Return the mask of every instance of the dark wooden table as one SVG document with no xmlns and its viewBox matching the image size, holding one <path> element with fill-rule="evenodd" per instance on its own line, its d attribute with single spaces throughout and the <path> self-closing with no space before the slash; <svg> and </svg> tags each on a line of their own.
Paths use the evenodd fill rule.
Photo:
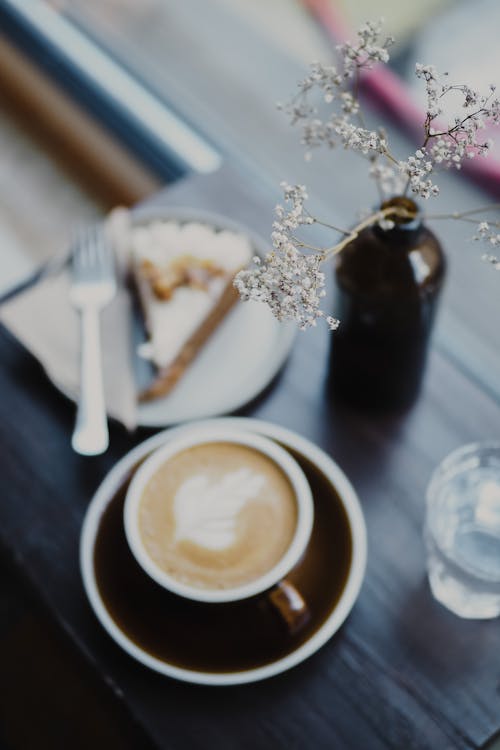
<svg viewBox="0 0 500 750">
<path fill-rule="evenodd" d="M 0 539 L 4 554 L 23 581 L 30 584 L 58 624 L 64 640 L 119 705 L 123 722 L 140 729 L 144 747 L 265 749 L 342 748 L 349 750 L 458 750 L 480 747 L 500 729 L 500 629 L 498 621 L 473 622 L 455 618 L 431 598 L 425 574 L 421 532 L 425 488 L 432 470 L 445 453 L 465 442 L 495 436 L 500 426 L 500 403 L 468 375 L 461 363 L 434 349 L 431 355 L 424 389 L 415 407 L 401 415 L 370 416 L 327 402 L 324 385 L 329 335 L 323 327 L 299 335 L 292 356 L 275 385 L 242 413 L 279 423 L 311 439 L 332 455 L 352 480 L 363 505 L 368 528 L 369 554 L 366 578 L 359 599 L 341 631 L 311 659 L 289 672 L 262 683 L 226 689 L 191 686 L 157 675 L 132 660 L 113 643 L 96 620 L 85 597 L 78 568 L 78 546 L 82 519 L 93 492 L 116 460 L 151 433 L 141 430 L 130 436 L 119 425 L 112 425 L 110 450 L 103 456 L 87 460 L 74 454 L 69 446 L 74 407 L 50 385 L 39 366 L 5 330 L 0 330 L 0 430 L 1 462 Z M 266 234 L 274 197 L 261 193 L 260 186 L 226 169 L 217 175 L 187 180 L 155 198 L 160 202 L 216 208 Z"/>
</svg>

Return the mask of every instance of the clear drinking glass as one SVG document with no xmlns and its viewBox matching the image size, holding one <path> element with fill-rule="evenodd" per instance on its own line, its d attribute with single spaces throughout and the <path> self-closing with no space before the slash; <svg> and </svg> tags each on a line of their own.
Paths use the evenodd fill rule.
<svg viewBox="0 0 500 750">
<path fill-rule="evenodd" d="M 437 468 L 432 476 L 427 492 L 427 508 L 424 534 L 427 548 L 427 564 L 430 587 L 435 598 L 454 613 L 464 618 L 483 619 L 500 616 L 500 442 L 491 441 L 466 445 L 451 453 Z"/>
</svg>

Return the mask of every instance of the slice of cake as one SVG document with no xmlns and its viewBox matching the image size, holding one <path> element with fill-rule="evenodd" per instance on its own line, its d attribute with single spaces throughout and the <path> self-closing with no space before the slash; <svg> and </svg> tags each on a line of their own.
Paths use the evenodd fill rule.
<svg viewBox="0 0 500 750">
<path fill-rule="evenodd" d="M 167 394 L 183 374 L 190 363 L 238 298 L 233 282 L 235 274 L 249 262 L 252 256 L 252 247 L 248 238 L 241 234 L 225 230 L 219 231 L 208 225 L 197 223 L 180 224 L 174 221 L 160 221 L 130 228 L 129 249 L 132 271 L 139 295 L 149 339 L 140 349 L 140 355 L 150 360 L 157 370 L 157 376 L 149 388 L 141 394 L 141 399 L 146 400 Z"/>
</svg>

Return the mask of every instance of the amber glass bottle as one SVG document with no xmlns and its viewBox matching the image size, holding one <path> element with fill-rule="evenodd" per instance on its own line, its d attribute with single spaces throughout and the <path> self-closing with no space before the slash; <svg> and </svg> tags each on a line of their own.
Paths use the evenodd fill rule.
<svg viewBox="0 0 500 750">
<path fill-rule="evenodd" d="M 439 241 L 421 221 L 416 204 L 408 198 L 395 198 L 382 205 L 399 205 L 411 212 L 414 218 L 397 221 L 393 229 L 382 229 L 378 224 L 366 229 L 338 256 L 335 273 L 337 294 L 334 313 L 342 321 L 339 329 L 332 335 L 328 387 L 335 397 L 358 405 L 382 410 L 404 408 L 410 405 L 418 394 L 425 366 L 430 335 L 445 274 L 446 263 Z"/>
</svg>

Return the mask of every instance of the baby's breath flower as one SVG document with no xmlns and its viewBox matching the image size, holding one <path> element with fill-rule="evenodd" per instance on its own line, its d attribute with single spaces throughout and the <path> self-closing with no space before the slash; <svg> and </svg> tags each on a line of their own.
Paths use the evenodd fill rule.
<svg viewBox="0 0 500 750">
<path fill-rule="evenodd" d="M 336 47 L 337 52 L 341 58 L 343 63 L 343 74 L 345 78 L 352 78 L 363 68 L 368 69 L 372 68 L 376 63 L 387 63 L 389 60 L 388 48 L 394 43 L 393 37 L 387 37 L 381 44 L 381 39 L 383 23 L 383 18 L 378 22 L 366 22 L 359 29 L 357 33 L 357 41 L 353 43 L 348 42 Z"/>
<path fill-rule="evenodd" d="M 324 290 L 325 274 L 319 269 L 323 259 L 320 254 L 305 255 L 290 243 L 286 243 L 277 250 L 268 253 L 263 261 L 253 268 L 241 271 L 237 274 L 234 284 L 243 300 L 253 300 L 266 303 L 279 321 L 291 320 L 297 323 L 302 331 L 316 325 L 317 318 L 325 318 L 330 328 L 334 328 L 334 319 L 327 316 L 320 308 L 320 301 L 325 295 Z"/>
<path fill-rule="evenodd" d="M 342 143 L 345 148 L 349 148 L 356 151 L 359 151 L 365 155 L 372 153 L 385 153 L 387 146 L 385 139 L 378 133 L 374 131 L 370 131 L 362 127 L 355 125 L 345 117 L 337 119 L 334 126 L 337 133 L 341 138 Z"/>
<path fill-rule="evenodd" d="M 482 256 L 482 260 L 492 265 L 495 270 L 500 271 L 500 261 L 498 257 L 494 255 L 488 254 L 483 254 Z"/>
<path fill-rule="evenodd" d="M 490 247 L 495 247 L 500 246 L 500 222 L 489 222 L 484 220 L 479 222 L 476 232 L 472 239 L 483 243 L 487 243 Z M 488 253 L 484 253 L 482 256 L 482 260 L 492 265 L 495 270 L 500 270 L 500 258 L 494 254 Z"/>
<path fill-rule="evenodd" d="M 477 235 L 473 236 L 473 240 L 481 240 L 488 239 L 491 232 L 489 223 L 486 221 L 481 221 L 478 225 L 477 231 Z"/>
<path fill-rule="evenodd" d="M 394 195 L 398 174 L 395 168 L 398 162 L 390 153 L 385 134 L 367 129 L 361 115 L 357 90 L 360 73 L 379 63 L 386 63 L 389 59 L 388 50 L 394 41 L 390 36 L 383 41 L 381 21 L 364 23 L 358 31 L 356 41 L 337 45 L 338 65 L 325 65 L 319 62 L 312 63 L 308 74 L 299 84 L 297 93 L 287 105 L 278 105 L 288 114 L 291 124 L 301 128 L 301 142 L 306 148 L 306 159 L 310 160 L 313 149 L 323 145 L 333 148 L 337 143 L 369 157 L 372 162 L 369 174 L 376 179 L 381 190 L 386 195 Z M 426 199 L 440 194 L 434 173 L 444 168 L 461 169 L 464 160 L 487 155 L 492 143 L 480 135 L 487 122 L 500 123 L 500 101 L 495 94 L 495 88 L 491 83 L 485 95 L 464 84 L 450 84 L 445 73 L 441 73 L 435 66 L 416 63 L 415 75 L 424 82 L 427 100 L 426 115 L 424 124 L 425 140 L 421 147 L 405 160 L 399 160 L 399 176 L 406 179 L 406 186 L 417 196 Z M 444 127 L 437 121 L 443 114 L 444 99 L 452 92 L 462 98 L 463 116 L 455 118 Z M 378 167 L 379 157 L 392 161 L 391 173 Z M 317 95 L 317 101 L 312 101 L 312 95 Z M 329 112 L 325 113 L 325 105 L 329 105 Z"/>
<path fill-rule="evenodd" d="M 369 176 L 374 178 L 379 186 L 383 195 L 393 196 L 402 194 L 405 187 L 405 178 L 403 172 L 393 166 L 379 160 L 372 162 L 369 168 Z"/>
<path fill-rule="evenodd" d="M 344 92 L 340 95 L 341 103 L 341 107 L 343 112 L 347 114 L 357 114 L 360 108 L 359 101 L 349 92 Z"/>
<path fill-rule="evenodd" d="M 473 236 L 472 240 L 487 242 L 489 245 L 494 246 L 500 245 L 500 234 L 499 230 L 500 226 L 500 222 L 496 222 L 490 223 L 486 221 L 481 221 L 478 225 L 477 230 L 477 234 Z M 491 261 L 492 256 L 488 256 L 487 260 Z"/>
<path fill-rule="evenodd" d="M 301 142 L 306 148 L 307 159 L 311 158 L 311 149 L 323 145 L 333 148 L 339 140 L 344 147 L 357 150 L 364 154 L 384 152 L 386 144 L 380 134 L 365 129 L 360 122 L 353 123 L 351 118 L 358 117 L 360 106 L 356 93 L 351 89 L 352 82 L 363 70 L 372 68 L 375 64 L 389 61 L 388 49 L 394 41 L 389 36 L 381 42 L 382 24 L 368 22 L 359 29 L 356 42 L 337 46 L 339 65 L 327 65 L 314 61 L 310 66 L 309 75 L 298 84 L 298 92 L 288 104 L 279 104 L 278 108 L 286 112 L 292 125 L 298 125 L 301 130 Z M 331 105 L 331 112 L 328 116 L 321 115 L 325 104 Z M 312 95 L 316 95 L 317 102 L 310 101 Z"/>
<path fill-rule="evenodd" d="M 401 161 L 399 164 L 401 174 L 407 177 L 410 188 L 412 192 L 420 197 L 425 199 L 439 194 L 439 189 L 428 176 L 433 170 L 432 162 L 427 159 L 423 151 L 419 148 L 414 155 L 409 157 L 406 161 Z"/>
<path fill-rule="evenodd" d="M 441 74 L 434 66 L 417 63 L 415 70 L 416 76 L 425 82 L 427 99 L 426 118 L 424 126 L 426 136 L 424 144 L 416 153 L 401 164 L 401 169 L 408 177 L 410 189 L 424 199 L 439 193 L 438 189 L 430 175 L 438 169 L 447 168 L 461 169 L 464 160 L 473 158 L 478 155 L 486 156 L 491 146 L 491 142 L 482 138 L 481 133 L 487 122 L 500 122 L 500 101 L 494 96 L 495 87 L 490 85 L 488 93 L 484 95 L 464 84 L 450 84 L 445 81 L 447 74 Z M 462 97 L 462 107 L 465 111 L 463 117 L 456 117 L 447 125 L 437 128 L 432 123 L 443 114 L 443 99 L 452 92 Z"/>
<path fill-rule="evenodd" d="M 340 325 L 340 321 L 336 318 L 332 316 L 327 316 L 326 318 L 326 322 L 330 329 L 330 330 L 334 331 L 337 330 Z"/>
<path fill-rule="evenodd" d="M 461 169 L 464 160 L 487 155 L 492 143 L 481 134 L 487 123 L 500 124 L 500 101 L 492 84 L 485 95 L 464 84 L 449 84 L 446 73 L 440 73 L 435 66 L 416 63 L 415 74 L 425 85 L 427 100 L 423 144 L 405 159 L 397 159 L 390 151 L 387 137 L 382 129 L 372 130 L 366 127 L 357 93 L 361 73 L 390 59 L 388 51 L 394 40 L 389 37 L 382 41 L 382 23 L 366 22 L 358 31 L 356 40 L 336 47 L 339 60 L 337 66 L 313 62 L 306 77 L 298 84 L 298 91 L 289 103 L 277 105 L 301 131 L 301 142 L 306 148 L 306 159 L 310 160 L 313 149 L 320 146 L 332 148 L 338 144 L 366 156 L 370 160 L 369 175 L 375 178 L 382 194 L 386 196 L 405 195 L 409 191 L 424 200 L 440 194 L 435 175 L 442 169 Z M 362 220 L 352 231 L 336 230 L 345 236 L 337 244 L 323 251 L 300 240 L 296 235 L 303 227 L 320 221 L 312 217 L 305 207 L 307 192 L 305 186 L 282 183 L 284 202 L 276 206 L 271 238 L 274 249 L 263 259 L 256 257 L 252 268 L 239 271 L 234 283 L 242 299 L 265 302 L 279 320 L 294 320 L 302 330 L 315 325 L 321 317 L 332 331 L 337 329 L 340 321 L 321 310 L 321 300 L 325 295 L 325 275 L 319 268 L 327 258 L 339 252 L 355 238 L 362 229 L 375 222 L 387 232 L 394 228 L 393 212 L 379 211 Z M 500 246 L 500 222 L 480 221 L 474 239 L 486 242 L 491 247 Z M 452 92 L 460 97 L 463 113 L 446 124 L 442 123 L 445 98 Z M 500 261 L 495 255 L 486 254 L 482 257 L 500 271 Z M 468 218 L 479 211 L 452 214 L 451 218 Z M 331 224 L 322 225 L 334 229 Z"/>
<path fill-rule="evenodd" d="M 303 253 L 300 248 L 301 243 L 293 234 L 300 226 L 313 224 L 314 220 L 303 207 L 307 197 L 306 186 L 282 183 L 285 205 L 278 204 L 275 209 L 276 220 L 273 224 L 272 239 L 274 250 L 267 254 L 264 260 L 254 257 L 254 267 L 240 271 L 236 276 L 234 284 L 243 300 L 253 300 L 267 303 L 277 320 L 294 320 L 302 330 L 315 325 L 318 318 L 325 318 L 328 325 L 333 331 L 335 319 L 327 317 L 320 307 L 320 301 L 325 295 L 325 274 L 319 269 L 324 257 L 321 252 Z"/>
</svg>

